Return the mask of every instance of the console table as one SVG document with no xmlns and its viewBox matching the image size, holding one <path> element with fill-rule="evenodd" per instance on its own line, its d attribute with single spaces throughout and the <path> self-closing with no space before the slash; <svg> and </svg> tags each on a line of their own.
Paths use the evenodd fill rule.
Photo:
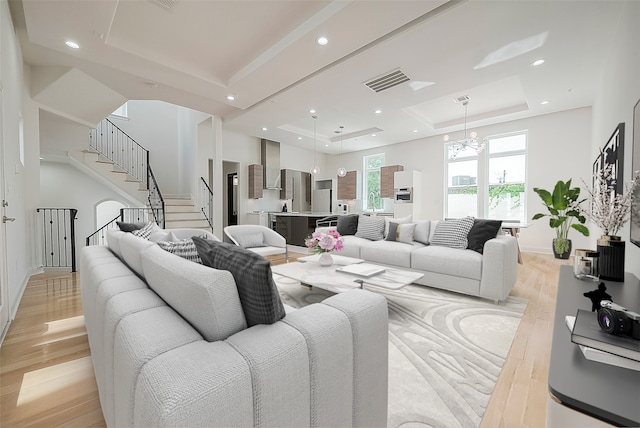
<svg viewBox="0 0 640 428">
<path fill-rule="evenodd" d="M 559 281 L 554 323 L 548 382 L 550 397 L 554 400 L 548 400 L 547 413 L 548 427 L 574 422 L 576 426 L 584 426 L 586 415 L 596 418 L 594 425 L 640 426 L 640 372 L 592 361 L 585 359 L 578 346 L 571 342 L 569 329 L 565 326 L 565 316 L 575 316 L 578 308 L 591 310 L 591 301 L 582 294 L 595 289 L 600 282 L 582 281 L 574 277 L 572 266 L 566 265 L 560 268 Z M 636 312 L 640 311 L 640 281 L 633 274 L 627 273 L 624 282 L 603 281 L 614 302 Z M 568 410 L 574 414 L 552 420 L 559 414 L 558 409 Z"/>
</svg>

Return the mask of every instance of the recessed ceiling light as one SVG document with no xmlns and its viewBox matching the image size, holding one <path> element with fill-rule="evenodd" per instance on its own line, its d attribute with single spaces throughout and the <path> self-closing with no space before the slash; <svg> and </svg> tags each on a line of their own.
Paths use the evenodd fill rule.
<svg viewBox="0 0 640 428">
<path fill-rule="evenodd" d="M 298 140 L 302 140 L 302 137 L 300 136 L 297 137 Z"/>
<path fill-rule="evenodd" d="M 411 132 L 416 133 L 419 131 L 416 129 L 415 129 Z"/>
<path fill-rule="evenodd" d="M 321 36 L 316 39 L 316 43 L 323 46 L 328 44 L 328 38 L 324 36 Z"/>
<path fill-rule="evenodd" d="M 372 137 L 376 137 L 376 134 L 371 134 Z"/>
<path fill-rule="evenodd" d="M 316 110 L 314 109 L 310 109 L 309 112 L 311 114 L 315 114 L 316 112 Z"/>
<path fill-rule="evenodd" d="M 328 147 L 329 145 L 330 144 L 325 144 L 325 147 Z"/>
<path fill-rule="evenodd" d="M 235 95 L 231 94 L 227 95 L 227 100 L 232 101 L 236 100 L 235 99 Z"/>
<path fill-rule="evenodd" d="M 539 104 L 544 105 L 551 103 L 549 102 L 551 101 L 546 100 L 543 101 Z"/>
<path fill-rule="evenodd" d="M 69 40 L 65 42 L 66 46 L 73 49 L 79 49 L 80 46 L 75 42 L 70 40 Z"/>
<path fill-rule="evenodd" d="M 262 130 L 262 131 L 266 131 L 269 129 L 267 127 L 263 127 Z"/>
<path fill-rule="evenodd" d="M 533 61 L 531 65 L 534 66 L 538 66 L 542 65 L 545 61 L 544 59 L 539 59 L 537 60 Z"/>
<path fill-rule="evenodd" d="M 378 109 L 373 113 L 377 114 L 381 114 L 382 112 L 382 110 Z"/>
</svg>

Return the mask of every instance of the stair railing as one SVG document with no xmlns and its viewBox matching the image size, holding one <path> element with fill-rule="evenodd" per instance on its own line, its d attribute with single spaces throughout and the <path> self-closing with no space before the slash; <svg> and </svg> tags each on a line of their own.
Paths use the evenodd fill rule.
<svg viewBox="0 0 640 428">
<path fill-rule="evenodd" d="M 206 182 L 203 177 L 200 177 L 199 196 L 199 203 L 201 212 L 203 213 L 213 232 L 213 193 L 209 186 Z"/>
<path fill-rule="evenodd" d="M 118 229 L 117 222 L 119 221 L 129 223 L 146 223 L 156 218 L 155 215 L 148 207 L 139 207 L 135 208 L 124 208 L 120 209 L 120 214 L 105 224 L 86 238 L 86 246 L 97 245 L 107 245 L 106 236 L 107 230 L 114 229 Z"/>
<path fill-rule="evenodd" d="M 164 200 L 152 170 L 150 166 L 148 168 L 148 192 L 149 190 L 148 198 L 149 206 L 157 223 L 161 228 L 165 229 L 165 207 Z"/>
<path fill-rule="evenodd" d="M 42 244 L 42 266 L 53 268 L 71 268 L 71 272 L 76 272 L 75 223 L 77 213 L 77 209 L 71 208 L 37 208 L 38 217 L 38 234 L 40 235 Z"/>
<path fill-rule="evenodd" d="M 100 122 L 96 128 L 90 131 L 90 147 L 110 161 L 118 168 L 148 187 L 148 171 L 149 152 L 132 138 L 107 118 Z"/>
</svg>

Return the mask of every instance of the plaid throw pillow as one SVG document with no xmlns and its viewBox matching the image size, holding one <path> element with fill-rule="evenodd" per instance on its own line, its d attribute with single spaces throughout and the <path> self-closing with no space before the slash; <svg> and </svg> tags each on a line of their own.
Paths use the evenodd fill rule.
<svg viewBox="0 0 640 428">
<path fill-rule="evenodd" d="M 269 262 L 261 256 L 239 246 L 199 238 L 194 236 L 192 239 L 195 244 L 204 265 L 217 269 L 230 271 L 236 283 L 240 300 L 248 327 L 259 324 L 272 324 L 285 317 L 285 311 L 273 278 Z"/>
<path fill-rule="evenodd" d="M 157 245 L 164 250 L 188 260 L 196 263 L 203 264 L 193 240 L 189 238 L 184 240 L 176 241 L 161 241 L 157 242 Z"/>
<path fill-rule="evenodd" d="M 431 245 L 444 246 L 453 248 L 466 249 L 468 245 L 468 234 L 474 223 L 474 219 L 470 217 L 459 219 L 451 219 L 438 222 L 435 229 L 433 237 L 430 242 Z"/>
<path fill-rule="evenodd" d="M 148 240 L 152 233 L 162 230 L 155 222 L 148 222 L 143 228 L 130 232 L 134 235 Z"/>
</svg>

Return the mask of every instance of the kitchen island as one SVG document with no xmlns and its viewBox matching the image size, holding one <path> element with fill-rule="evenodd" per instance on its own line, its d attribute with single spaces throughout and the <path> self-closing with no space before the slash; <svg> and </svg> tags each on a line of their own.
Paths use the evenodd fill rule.
<svg viewBox="0 0 640 428">
<path fill-rule="evenodd" d="M 336 215 L 328 212 L 280 212 L 272 214 L 276 217 L 275 229 L 278 233 L 285 237 L 287 244 L 297 246 L 304 247 L 306 238 L 314 232 L 316 225 L 316 221 L 326 217 Z"/>
</svg>

